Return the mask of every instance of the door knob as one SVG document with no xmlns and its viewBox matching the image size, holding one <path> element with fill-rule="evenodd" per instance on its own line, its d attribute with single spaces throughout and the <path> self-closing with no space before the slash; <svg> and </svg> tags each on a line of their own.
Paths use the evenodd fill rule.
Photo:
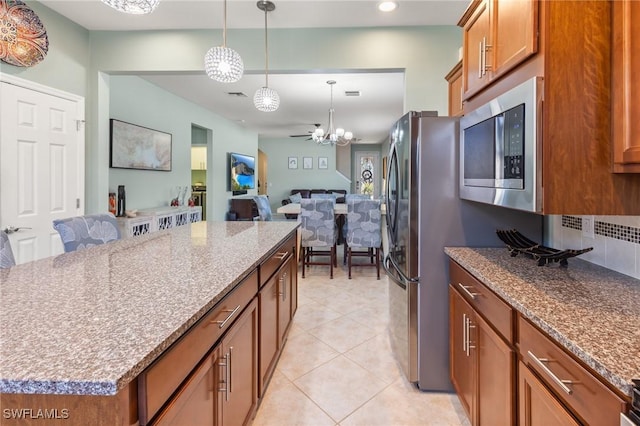
<svg viewBox="0 0 640 426">
<path fill-rule="evenodd" d="M 3 230 L 6 234 L 10 234 L 18 231 L 22 229 L 33 229 L 29 227 L 18 227 L 8 226 Z"/>
</svg>

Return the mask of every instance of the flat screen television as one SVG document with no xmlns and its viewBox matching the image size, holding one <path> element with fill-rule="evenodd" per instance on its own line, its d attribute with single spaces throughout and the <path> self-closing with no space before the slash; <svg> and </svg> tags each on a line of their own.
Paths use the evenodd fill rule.
<svg viewBox="0 0 640 426">
<path fill-rule="evenodd" d="M 235 193 L 246 193 L 246 190 L 251 189 L 255 189 L 256 185 L 255 176 L 255 157 L 237 153 L 229 153 L 229 190 Z"/>
</svg>

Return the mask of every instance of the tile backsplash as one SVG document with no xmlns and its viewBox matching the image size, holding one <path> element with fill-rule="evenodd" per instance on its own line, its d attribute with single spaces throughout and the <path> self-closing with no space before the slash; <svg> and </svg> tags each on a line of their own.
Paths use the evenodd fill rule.
<svg viewBox="0 0 640 426">
<path fill-rule="evenodd" d="M 640 216 L 589 216 L 551 215 L 545 217 L 547 230 L 546 245 L 561 249 L 579 249 L 593 247 L 593 251 L 580 255 L 580 258 L 633 277 L 640 279 Z M 593 237 L 589 236 L 590 224 L 593 228 Z"/>
</svg>

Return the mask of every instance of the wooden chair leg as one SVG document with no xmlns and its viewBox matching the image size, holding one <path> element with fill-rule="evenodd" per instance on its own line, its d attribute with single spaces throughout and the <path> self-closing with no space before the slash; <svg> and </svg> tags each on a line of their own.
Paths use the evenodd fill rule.
<svg viewBox="0 0 640 426">
<path fill-rule="evenodd" d="M 336 255 L 335 244 L 331 247 L 330 252 L 330 279 L 333 279 L 333 272 L 334 264 L 336 261 Z"/>
<path fill-rule="evenodd" d="M 302 258 L 301 256 L 302 264 L 302 278 L 305 278 L 305 273 L 306 257 L 307 249 L 306 247 L 302 247 Z"/>
<path fill-rule="evenodd" d="M 333 264 L 337 269 L 337 246 L 335 242 L 332 248 L 333 252 Z"/>
<path fill-rule="evenodd" d="M 347 261 L 347 252 L 348 246 L 346 240 L 345 240 L 343 244 L 344 249 L 343 254 L 343 265 L 346 265 Z"/>
<path fill-rule="evenodd" d="M 379 281 L 380 277 L 380 255 L 379 248 L 375 248 L 376 262 L 377 278 Z"/>
<path fill-rule="evenodd" d="M 348 249 L 348 256 L 347 254 L 348 262 L 348 278 L 351 279 L 351 275 L 352 257 L 352 252 L 350 246 Z"/>
</svg>

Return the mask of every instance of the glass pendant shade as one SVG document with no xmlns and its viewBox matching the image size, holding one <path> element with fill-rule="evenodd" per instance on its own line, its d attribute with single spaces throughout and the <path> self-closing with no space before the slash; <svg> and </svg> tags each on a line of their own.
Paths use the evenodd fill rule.
<svg viewBox="0 0 640 426">
<path fill-rule="evenodd" d="M 254 99 L 254 104 L 257 109 L 264 112 L 270 112 L 274 111 L 278 109 L 280 103 L 280 99 L 278 93 L 274 90 L 268 87 L 262 87 L 255 92 Z"/>
<path fill-rule="evenodd" d="M 158 5 L 160 0 L 102 0 L 102 2 L 115 9 L 121 12 L 132 14 L 147 14 L 152 12 Z"/>
<path fill-rule="evenodd" d="M 208 76 L 214 80 L 225 83 L 231 83 L 239 81 L 243 74 L 244 66 L 242 59 L 238 53 L 234 50 L 225 46 L 217 46 L 210 49 L 205 56 L 205 70 Z"/>
</svg>

